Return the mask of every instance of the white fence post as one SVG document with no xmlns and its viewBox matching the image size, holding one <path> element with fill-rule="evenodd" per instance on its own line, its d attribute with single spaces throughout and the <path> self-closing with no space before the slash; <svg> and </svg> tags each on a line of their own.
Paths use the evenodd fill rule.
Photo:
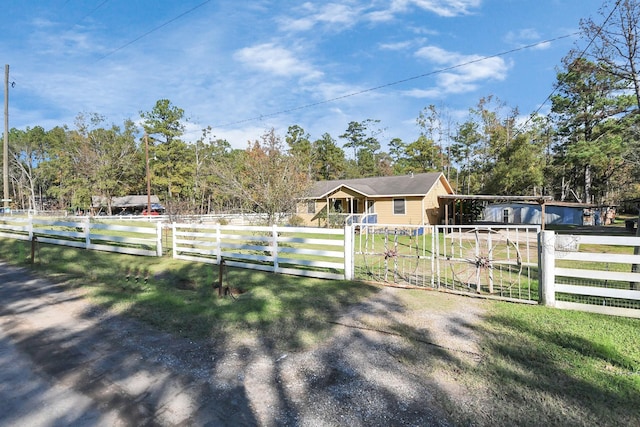
<svg viewBox="0 0 640 427">
<path fill-rule="evenodd" d="M 273 270 L 274 274 L 279 272 L 278 251 L 278 230 L 277 225 L 274 224 L 272 227 L 272 246 L 273 266 Z"/>
<path fill-rule="evenodd" d="M 28 219 L 28 232 L 29 240 L 32 241 L 33 239 L 34 233 L 33 228 L 34 230 L 33 223 L 33 218 L 30 214 L 29 216 Z"/>
<path fill-rule="evenodd" d="M 157 247 L 157 255 L 158 257 L 162 257 L 163 251 L 162 243 L 162 239 L 163 225 L 161 221 L 158 221 L 156 224 Z"/>
<path fill-rule="evenodd" d="M 177 243 L 177 224 L 173 221 L 170 225 L 172 232 L 172 256 L 173 258 L 177 258 L 177 253 L 178 255 L 177 248 L 178 244 Z"/>
<path fill-rule="evenodd" d="M 215 226 L 216 234 L 216 254 L 217 264 L 221 266 L 222 258 L 222 254 L 221 241 L 222 243 L 221 234 L 221 225 L 218 221 Z"/>
<path fill-rule="evenodd" d="M 436 248 L 438 240 L 438 229 L 435 225 L 431 227 L 431 273 L 432 271 L 430 282 L 430 286 L 435 289 L 435 283 L 436 277 L 439 277 L 439 273 L 440 272 L 436 273 L 436 257 L 437 259 L 436 252 L 437 248 Z M 427 255 L 423 251 L 423 256 Z M 425 232 L 426 234 L 426 227 Z"/>
<path fill-rule="evenodd" d="M 555 305 L 555 233 L 552 231 L 544 230 L 539 233 L 539 249 L 540 253 L 539 260 L 539 296 L 540 304 L 547 306 L 554 307 Z"/>
<path fill-rule="evenodd" d="M 91 240 L 90 236 L 91 232 L 91 227 L 90 218 L 86 217 L 83 222 L 84 228 L 83 226 L 85 237 L 85 249 L 90 249 L 91 245 Z"/>
<path fill-rule="evenodd" d="M 344 230 L 344 268 L 345 280 L 352 280 L 354 275 L 353 252 L 353 245 L 354 231 L 352 225 L 345 225 Z"/>
</svg>

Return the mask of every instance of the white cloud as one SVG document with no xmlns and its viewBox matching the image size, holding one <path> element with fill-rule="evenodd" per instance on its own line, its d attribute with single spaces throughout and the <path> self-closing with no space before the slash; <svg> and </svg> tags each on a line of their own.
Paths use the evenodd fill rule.
<svg viewBox="0 0 640 427">
<path fill-rule="evenodd" d="M 381 43 L 378 47 L 382 50 L 400 51 L 405 50 L 412 46 L 414 43 L 411 41 L 403 41 L 405 42 L 387 43 Z"/>
<path fill-rule="evenodd" d="M 282 29 L 286 31 L 306 31 L 311 29 L 317 25 L 324 25 L 336 30 L 341 30 L 353 25 L 358 21 L 361 9 L 347 4 L 331 3 L 317 5 L 309 3 L 304 3 L 299 9 L 305 16 L 295 19 L 287 17 L 278 19 Z"/>
<path fill-rule="evenodd" d="M 443 91 L 437 88 L 433 88 L 429 89 L 413 89 L 406 91 L 402 91 L 405 96 L 416 98 L 428 98 L 432 99 L 441 97 L 443 95 Z"/>
<path fill-rule="evenodd" d="M 395 14 L 393 10 L 387 9 L 388 10 L 383 10 L 370 12 L 365 14 L 365 18 L 372 22 L 387 22 L 391 21 L 395 18 Z"/>
<path fill-rule="evenodd" d="M 461 15 L 467 15 L 472 13 L 472 9 L 480 7 L 482 0 L 393 0 L 390 9 L 397 12 L 406 12 L 412 7 L 416 7 L 436 14 L 443 17 L 453 17 Z"/>
<path fill-rule="evenodd" d="M 353 27 L 361 21 L 365 21 L 373 23 L 386 23 L 394 20 L 398 14 L 411 13 L 413 9 L 419 9 L 430 12 L 442 17 L 452 17 L 471 14 L 473 10 L 481 6 L 482 0 L 394 0 L 379 9 L 376 3 L 359 5 L 357 1 L 346 1 L 341 3 L 333 2 L 325 4 L 317 4 L 306 2 L 290 12 L 296 17 L 284 16 L 277 19 L 281 30 L 297 32 L 309 31 L 318 26 L 323 26 L 337 32 Z"/>
<path fill-rule="evenodd" d="M 544 50 L 550 48 L 551 44 L 550 42 L 538 42 L 541 38 L 540 34 L 534 29 L 529 28 L 516 31 L 511 31 L 507 33 L 505 37 L 505 41 L 510 44 L 515 45 L 519 47 L 528 46 L 534 44 L 536 45 L 531 48 L 533 49 L 540 50 Z"/>
<path fill-rule="evenodd" d="M 305 79 L 316 79 L 322 76 L 323 73 L 314 69 L 312 65 L 298 59 L 292 51 L 284 48 L 273 43 L 265 43 L 243 48 L 235 52 L 234 59 L 249 67 L 272 74 L 279 76 L 288 77 L 299 76 Z"/>
<path fill-rule="evenodd" d="M 451 52 L 435 46 L 427 46 L 420 49 L 415 53 L 417 57 L 422 58 L 441 66 L 442 71 L 436 74 L 438 88 L 441 93 L 458 94 L 469 92 L 477 89 L 480 83 L 487 80 L 504 80 L 510 67 L 501 57 L 485 57 L 478 55 L 465 55 L 455 52 Z M 425 92 L 425 94 L 432 93 L 435 89 Z"/>
</svg>

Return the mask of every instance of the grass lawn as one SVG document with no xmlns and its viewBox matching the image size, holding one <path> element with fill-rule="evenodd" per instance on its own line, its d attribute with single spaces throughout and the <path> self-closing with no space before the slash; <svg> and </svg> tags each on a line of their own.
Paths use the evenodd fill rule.
<svg viewBox="0 0 640 427">
<path fill-rule="evenodd" d="M 640 320 L 495 301 L 484 301 L 486 311 L 482 321 L 476 328 L 479 338 L 479 361 L 463 356 L 443 360 L 440 367 L 462 389 L 446 403 L 457 425 L 497 426 L 637 426 L 640 419 Z M 412 309 L 423 306 L 435 311 L 445 309 L 440 305 L 434 306 L 434 296 L 428 292 L 409 290 L 404 298 Z M 429 368 L 422 368 L 425 375 L 433 375 Z M 464 305 L 464 299 L 455 304 Z M 429 365 L 427 356 L 422 359 Z M 416 351 L 422 349 L 418 343 Z"/>
<path fill-rule="evenodd" d="M 476 371 L 466 374 L 471 383 L 484 384 L 489 391 L 488 399 L 500 402 L 493 415 L 500 425 L 516 424 L 541 425 L 638 425 L 640 418 L 640 320 L 545 308 L 537 306 L 523 306 L 499 302 L 490 305 L 489 313 L 482 327 L 482 351 L 486 358 Z"/>
<path fill-rule="evenodd" d="M 486 313 L 477 329 L 481 354 L 480 362 L 464 362 L 438 366 L 465 388 L 465 402 L 451 401 L 451 414 L 460 425 L 636 425 L 640 417 L 640 320 L 551 309 L 544 307 L 485 301 Z M 8 262 L 29 267 L 37 273 L 85 290 L 90 298 L 115 311 L 135 317 L 175 334 L 192 338 L 223 337 L 249 330 L 277 348 L 290 351 L 307 348 L 332 336 L 334 320 L 350 306 L 377 292 L 379 288 L 358 282 L 330 281 L 271 274 L 256 271 L 228 269 L 223 276 L 224 284 L 248 292 L 233 298 L 218 298 L 212 284 L 218 281 L 218 267 L 167 258 L 152 258 L 96 252 L 41 244 L 34 265 L 30 266 L 30 242 L 0 239 L 0 257 Z M 405 290 L 402 299 L 414 309 L 421 307 L 429 311 L 439 294 L 416 290 Z M 431 375 L 426 369 L 417 364 L 411 368 L 418 375 Z"/>
<path fill-rule="evenodd" d="M 40 244 L 35 257 L 35 265 L 30 265 L 31 242 L 0 239 L 0 257 L 14 264 L 27 265 L 36 272 L 86 291 L 93 300 L 117 312 L 133 316 L 169 332 L 194 339 L 240 333 L 245 330 L 251 330 L 265 336 L 276 346 L 291 349 L 309 346 L 330 332 L 327 321 L 335 318 L 348 306 L 375 292 L 375 286 L 345 281 L 333 281 L 272 274 L 253 270 L 224 268 L 223 285 L 247 292 L 233 297 L 218 298 L 218 292 L 213 286 L 219 282 L 219 270 L 217 265 L 176 260 L 165 256 L 161 258 L 135 256 L 93 251 L 53 245 Z"/>
</svg>

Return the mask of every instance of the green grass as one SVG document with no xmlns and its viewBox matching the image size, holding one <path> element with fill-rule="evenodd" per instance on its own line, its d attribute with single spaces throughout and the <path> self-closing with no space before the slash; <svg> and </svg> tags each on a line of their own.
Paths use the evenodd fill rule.
<svg viewBox="0 0 640 427">
<path fill-rule="evenodd" d="M 272 274 L 250 270 L 225 268 L 222 285 L 242 289 L 245 293 L 234 297 L 218 298 L 217 290 L 212 285 L 218 282 L 219 274 L 218 265 L 188 262 L 165 257 L 161 258 L 142 257 L 84 250 L 59 246 L 40 244 L 34 265 L 30 265 L 30 242 L 0 239 L 0 252 L 3 258 L 15 264 L 29 265 L 33 270 L 54 279 L 85 290 L 93 300 L 119 313 L 130 315 L 175 334 L 196 339 L 206 337 L 223 338 L 247 331 L 266 337 L 275 346 L 285 348 L 297 348 L 309 346 L 330 332 L 327 322 L 334 319 L 350 305 L 375 292 L 375 287 L 353 282 L 324 280 Z"/>
<path fill-rule="evenodd" d="M 502 411 L 495 414 L 501 425 L 513 424 L 544 425 L 632 425 L 640 419 L 640 320 L 502 303 L 490 304 L 490 311 L 482 327 L 482 348 L 485 360 L 469 377 L 487 387 L 490 397 L 505 403 L 507 408 L 519 407 L 517 411 Z"/>
<path fill-rule="evenodd" d="M 636 426 L 640 417 L 640 320 L 485 300 L 482 304 L 486 311 L 480 324 L 473 326 L 479 337 L 479 361 L 460 353 L 452 353 L 450 358 L 440 357 L 439 368 L 447 372 L 444 376 L 460 386 L 461 393 L 445 404 L 458 425 L 495 426 Z M 451 311 L 451 303 L 460 310 L 465 310 L 465 298 L 443 299 L 431 292 L 411 290 L 403 293 L 404 305 L 411 310 L 426 309 L 430 312 Z M 431 375 L 428 367 L 439 354 L 433 352 L 420 356 L 415 368 Z M 420 336 L 425 332 L 408 329 L 407 335 Z M 422 351 L 422 345 L 416 344 L 416 352 Z"/>
<path fill-rule="evenodd" d="M 406 364 L 418 376 L 431 376 L 436 368 L 462 388 L 457 397 L 442 397 L 450 414 L 458 425 L 597 425 L 602 426 L 635 425 L 640 418 L 640 320 L 484 300 L 485 314 L 480 324 L 472 325 L 479 337 L 479 361 L 464 355 L 445 356 L 445 352 L 410 339 L 416 351 L 414 356 L 400 358 L 398 363 Z M 219 298 L 211 285 L 218 280 L 218 266 L 180 261 L 167 258 L 149 258 L 88 251 L 41 244 L 35 265 L 30 264 L 30 242 L 0 239 L 0 253 L 3 259 L 72 286 L 84 289 L 92 299 L 117 312 L 136 317 L 174 334 L 194 338 L 234 339 L 247 330 L 275 348 L 292 350 L 305 348 L 328 339 L 333 332 L 332 322 L 353 304 L 373 294 L 378 288 L 359 283 L 342 281 L 327 281 L 242 270 L 227 269 L 223 284 L 248 291 L 236 298 Z M 446 294 L 404 289 L 398 302 L 408 311 L 445 312 L 455 316 L 456 310 L 465 310 L 466 299 Z M 408 338 L 422 337 L 425 329 L 437 326 L 425 324 L 419 327 L 406 325 L 392 328 Z M 394 320 L 392 316 L 378 319 L 385 324 Z M 144 271 L 149 271 L 149 281 L 144 283 Z M 443 390 L 442 396 L 450 396 L 448 390 Z"/>
</svg>

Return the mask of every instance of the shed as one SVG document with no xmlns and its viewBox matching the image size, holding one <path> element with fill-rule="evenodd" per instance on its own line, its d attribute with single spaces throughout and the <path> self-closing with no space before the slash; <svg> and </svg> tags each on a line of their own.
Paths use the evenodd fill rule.
<svg viewBox="0 0 640 427">
<path fill-rule="evenodd" d="M 509 224 L 542 224 L 542 206 L 539 204 L 520 202 L 516 203 L 495 203 L 487 205 L 483 211 L 482 220 L 490 222 L 495 222 Z M 545 202 L 544 224 L 548 225 L 552 224 L 557 225 L 576 225 L 581 226 L 590 223 L 591 212 L 595 205 L 582 203 L 556 202 Z"/>
</svg>

